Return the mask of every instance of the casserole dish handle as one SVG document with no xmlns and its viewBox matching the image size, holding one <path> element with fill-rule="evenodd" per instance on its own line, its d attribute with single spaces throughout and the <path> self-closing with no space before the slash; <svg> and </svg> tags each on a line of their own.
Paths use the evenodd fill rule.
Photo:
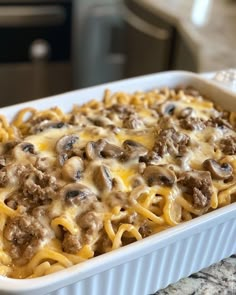
<svg viewBox="0 0 236 295">
<path fill-rule="evenodd" d="M 225 69 L 227 70 L 223 70 L 218 72 L 217 71 L 213 78 L 213 81 L 225 87 L 234 92 L 236 92 L 236 69 Z"/>
</svg>

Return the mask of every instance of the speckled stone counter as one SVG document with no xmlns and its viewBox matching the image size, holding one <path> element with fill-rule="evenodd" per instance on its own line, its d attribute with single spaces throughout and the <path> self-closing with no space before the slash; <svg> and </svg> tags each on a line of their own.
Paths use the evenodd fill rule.
<svg viewBox="0 0 236 295">
<path fill-rule="evenodd" d="M 236 1 L 232 0 L 133 0 L 148 10 L 160 16 L 177 28 L 178 31 L 182 36 L 194 54 L 197 61 L 199 72 L 214 71 L 229 68 L 236 67 Z"/>
<path fill-rule="evenodd" d="M 197 273 L 191 275 L 190 277 L 182 279 L 178 282 L 163 289 L 157 292 L 156 295 L 217 295 L 215 294 L 224 295 L 236 295 L 236 255 L 232 256 Z"/>
</svg>

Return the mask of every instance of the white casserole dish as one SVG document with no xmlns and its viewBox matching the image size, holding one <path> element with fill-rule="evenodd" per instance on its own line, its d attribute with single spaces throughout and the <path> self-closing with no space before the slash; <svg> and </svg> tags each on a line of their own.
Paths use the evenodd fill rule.
<svg viewBox="0 0 236 295">
<path fill-rule="evenodd" d="M 230 205 L 167 230 L 109 253 L 102 255 L 59 272 L 38 278 L 20 280 L 0 277 L 0 294 L 30 294 L 73 295 L 77 294 L 88 295 L 119 295 L 123 294 L 136 295 L 144 295 L 154 293 L 158 290 L 220 260 L 236 253 L 236 203 Z M 185 72 L 177 71 L 150 75 L 97 86 L 43 99 L 0 109 L 1 113 L 11 119 L 17 111 L 27 106 L 31 106 L 41 109 L 57 106 L 61 107 L 64 111 L 69 111 L 73 104 L 81 104 L 93 98 L 101 99 L 106 88 L 115 91 L 121 90 L 127 92 L 131 92 L 139 90 L 147 90 L 163 86 L 174 87 L 178 85 L 191 85 L 216 102 L 222 105 L 225 109 L 236 110 L 236 94 L 196 74 Z"/>
</svg>

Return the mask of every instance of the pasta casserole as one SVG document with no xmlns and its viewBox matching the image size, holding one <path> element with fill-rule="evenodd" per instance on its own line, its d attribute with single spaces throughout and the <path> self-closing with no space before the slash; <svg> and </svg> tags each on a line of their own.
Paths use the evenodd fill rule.
<svg viewBox="0 0 236 295">
<path fill-rule="evenodd" d="M 15 278 L 33 278 L 49 274 L 126 245 L 231 203 L 235 201 L 236 187 L 235 177 L 236 165 L 236 148 L 235 113 L 223 110 L 205 98 L 197 91 L 189 87 L 170 89 L 166 88 L 129 94 L 124 92 L 112 93 L 106 89 L 103 101 L 92 100 L 81 106 L 75 105 L 69 113 L 65 113 L 57 107 L 41 111 L 31 108 L 22 109 L 10 124 L 4 116 L 0 116 L 0 275 Z"/>
</svg>

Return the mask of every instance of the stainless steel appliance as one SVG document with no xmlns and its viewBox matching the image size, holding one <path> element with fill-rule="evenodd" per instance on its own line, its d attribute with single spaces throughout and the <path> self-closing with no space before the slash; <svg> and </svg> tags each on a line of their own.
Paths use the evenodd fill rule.
<svg viewBox="0 0 236 295">
<path fill-rule="evenodd" d="M 17 0 L 13 0 L 4 1 L 0 0 L 0 106 L 7 105 L 50 95 L 66 91 L 72 89 L 71 40 L 72 6 L 72 1 L 66 0 L 40 0 L 25 0 L 21 1 Z"/>
<path fill-rule="evenodd" d="M 127 0 L 123 0 L 123 14 L 126 24 L 126 45 L 127 61 L 125 69 L 125 75 L 129 77 L 167 70 L 171 68 L 172 59 L 173 55 L 172 52 L 174 44 L 174 36 L 175 32 L 173 27 L 168 23 L 156 15 L 154 15 L 148 11 L 137 2 L 139 1 Z"/>
<path fill-rule="evenodd" d="M 125 41 L 124 21 L 122 17 L 119 4 L 120 0 L 99 0 L 79 1 L 75 0 L 73 13 L 74 17 L 73 28 L 73 36 L 74 84 L 76 88 L 81 87 L 85 87 L 110 81 L 118 80 L 124 77 L 125 53 Z"/>
</svg>

